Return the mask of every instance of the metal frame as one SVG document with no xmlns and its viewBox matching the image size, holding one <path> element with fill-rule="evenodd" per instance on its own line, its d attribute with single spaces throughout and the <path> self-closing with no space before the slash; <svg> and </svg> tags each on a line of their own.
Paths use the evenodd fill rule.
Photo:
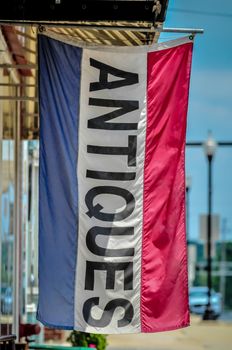
<svg viewBox="0 0 232 350">
<path fill-rule="evenodd" d="M 11 101 L 9 100 L 18 101 L 33 101 L 38 102 L 38 98 L 36 97 L 20 96 L 0 96 L 0 101 L 3 100 L 7 100 Z"/>
<path fill-rule="evenodd" d="M 0 83 L 0 88 L 1 86 L 4 87 L 35 87 L 38 85 L 34 84 L 20 83 L 19 84 L 15 83 Z"/>
<path fill-rule="evenodd" d="M 15 144 L 14 146 L 15 150 L 14 155 L 15 153 L 15 194 L 14 217 L 14 273 L 14 292 L 13 315 L 13 333 L 16 334 L 17 340 L 19 342 L 19 324 L 20 306 L 20 302 L 19 298 L 20 294 L 21 276 L 21 220 L 21 200 L 22 196 L 21 171 L 21 159 L 22 161 L 21 152 L 21 106 L 19 102 L 16 102 L 16 107 L 15 130 Z M 16 94 L 20 96 L 20 88 L 17 88 Z"/>
</svg>

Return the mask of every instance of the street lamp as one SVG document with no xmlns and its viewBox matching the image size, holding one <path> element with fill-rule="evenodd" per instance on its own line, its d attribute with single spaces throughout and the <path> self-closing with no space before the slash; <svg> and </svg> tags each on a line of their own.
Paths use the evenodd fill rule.
<svg viewBox="0 0 232 350">
<path fill-rule="evenodd" d="M 203 320 L 210 320 L 215 319 L 213 309 L 212 311 L 211 304 L 211 290 L 212 286 L 211 273 L 211 234 L 212 230 L 211 226 L 212 208 L 212 162 L 217 146 L 216 142 L 212 137 L 210 132 L 208 138 L 206 141 L 203 146 L 204 146 L 204 151 L 206 156 L 208 160 L 208 206 L 207 229 L 207 278 L 208 296 L 208 300 L 207 304 L 206 309 L 203 315 Z"/>
</svg>

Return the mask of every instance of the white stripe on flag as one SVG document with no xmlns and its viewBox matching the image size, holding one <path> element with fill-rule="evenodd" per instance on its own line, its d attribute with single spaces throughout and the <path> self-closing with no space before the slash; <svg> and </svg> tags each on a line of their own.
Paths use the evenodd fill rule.
<svg viewBox="0 0 232 350">
<path fill-rule="evenodd" d="M 79 155 L 77 167 L 79 206 L 79 224 L 75 295 L 75 329 L 88 332 L 101 333 L 136 333 L 141 331 L 140 317 L 141 255 L 143 208 L 143 173 L 145 153 L 146 105 L 147 53 L 141 54 L 121 52 L 120 56 L 112 52 L 83 49 L 82 65 L 79 137 Z M 89 120 L 120 109 L 122 99 L 124 103 L 123 108 L 138 108 L 115 118 L 105 123 L 95 119 L 95 123 L 88 124 Z M 115 76 L 115 71 L 106 76 L 101 69 L 101 63 L 105 64 L 123 71 L 133 73 L 125 76 Z M 99 129 L 99 125 L 110 125 L 119 123 L 123 126 L 123 130 Z M 108 84 L 107 82 L 121 81 L 121 86 L 126 78 L 130 85 L 115 87 L 116 83 Z M 100 80 L 107 85 L 108 89 L 103 89 L 97 84 L 89 85 Z M 114 152 L 121 153 L 123 146 L 125 154 L 127 146 L 129 155 L 113 154 L 101 154 Z M 136 159 L 133 158 L 133 143 L 136 148 Z M 125 180 L 121 180 L 123 176 L 130 177 Z M 118 195 L 113 194 L 116 187 Z M 133 272 L 133 280 L 130 272 L 131 268 Z M 137 124 L 137 130 L 133 127 Z M 107 270 L 111 266 L 111 271 Z"/>
</svg>

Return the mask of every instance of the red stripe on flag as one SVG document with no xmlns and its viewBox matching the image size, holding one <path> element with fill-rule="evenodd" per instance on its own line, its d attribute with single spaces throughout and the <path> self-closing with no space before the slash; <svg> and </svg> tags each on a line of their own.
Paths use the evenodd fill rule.
<svg viewBox="0 0 232 350">
<path fill-rule="evenodd" d="M 189 325 L 187 266 L 185 226 L 185 170 L 184 172 L 186 122 L 192 50 L 192 43 L 188 43 L 176 47 L 154 52 L 148 54 L 147 103 L 147 122 L 146 151 L 144 171 L 144 202 L 142 258 L 141 303 L 141 331 L 146 332 L 152 332 L 176 329 Z"/>
</svg>

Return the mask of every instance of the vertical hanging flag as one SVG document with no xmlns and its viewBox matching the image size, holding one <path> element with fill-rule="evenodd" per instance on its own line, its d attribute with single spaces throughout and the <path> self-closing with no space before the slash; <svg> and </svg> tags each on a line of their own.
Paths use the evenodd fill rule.
<svg viewBox="0 0 232 350">
<path fill-rule="evenodd" d="M 40 135 L 39 256 L 39 301 L 37 319 L 48 326 L 98 333 L 122 333 L 155 332 L 180 328 L 189 325 L 185 220 L 185 177 L 184 172 L 186 120 L 193 41 L 188 38 L 142 47 L 113 47 L 79 46 L 75 42 L 49 34 L 39 36 L 39 82 L 41 129 Z"/>
</svg>

